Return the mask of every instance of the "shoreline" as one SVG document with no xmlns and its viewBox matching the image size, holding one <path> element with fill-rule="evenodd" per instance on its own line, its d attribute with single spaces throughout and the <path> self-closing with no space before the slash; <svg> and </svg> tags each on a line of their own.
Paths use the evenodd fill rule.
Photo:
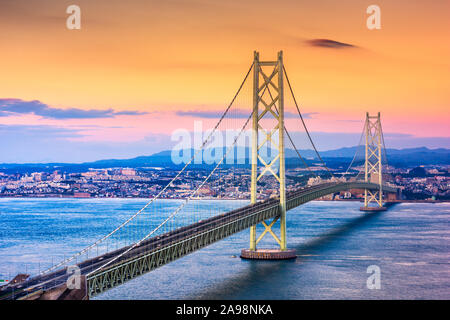
<svg viewBox="0 0 450 320">
<path fill-rule="evenodd" d="M 0 199 L 127 199 L 148 200 L 155 199 L 152 197 L 81 197 L 67 196 L 55 195 L 53 196 L 0 196 Z M 386 203 L 450 203 L 450 200 L 411 200 L 406 199 L 404 200 L 396 200 L 386 201 Z M 317 199 L 313 201 L 347 202 L 363 202 L 363 199 L 337 199 L 333 200 L 329 199 Z M 230 200 L 249 201 L 250 199 L 223 198 L 211 198 L 206 197 L 202 198 L 193 198 L 193 200 L 220 200 L 218 201 Z M 185 198 L 164 198 L 162 197 L 158 199 L 165 200 L 185 200 Z"/>
</svg>

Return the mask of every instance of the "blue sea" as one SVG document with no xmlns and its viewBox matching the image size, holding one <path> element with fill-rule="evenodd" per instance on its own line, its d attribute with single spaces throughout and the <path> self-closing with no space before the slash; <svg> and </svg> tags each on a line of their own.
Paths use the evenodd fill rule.
<svg viewBox="0 0 450 320">
<path fill-rule="evenodd" d="M 297 249 L 298 258 L 293 261 L 248 261 L 239 259 L 240 249 L 248 247 L 249 231 L 244 231 L 151 272 L 98 296 L 93 299 L 450 299 L 450 203 L 422 204 L 403 203 L 392 206 L 388 211 L 368 214 L 359 211 L 360 202 L 339 202 L 313 201 L 288 212 L 287 223 L 288 247 Z M 83 248 L 109 232 L 144 205 L 146 199 L 37 199 L 1 198 L 0 203 L 0 279 L 10 279 L 19 272 L 34 274 Z M 380 289 L 368 289 L 367 280 L 372 274 L 368 271 L 369 266 L 378 266 Z M 212 200 L 224 208 L 233 208 L 243 203 L 230 200 Z M 260 247 L 275 247 L 275 243 L 267 234 Z M 210 208 L 212 201 L 198 201 L 198 209 Z"/>
</svg>

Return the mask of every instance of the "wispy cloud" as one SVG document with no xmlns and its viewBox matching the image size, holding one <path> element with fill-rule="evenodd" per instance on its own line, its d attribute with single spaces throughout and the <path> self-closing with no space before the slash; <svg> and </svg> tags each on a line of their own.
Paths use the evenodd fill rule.
<svg viewBox="0 0 450 320">
<path fill-rule="evenodd" d="M 335 121 L 340 122 L 356 123 L 364 123 L 360 120 L 350 119 L 339 119 Z"/>
<path fill-rule="evenodd" d="M 72 128 L 68 128 L 46 125 L 8 125 L 0 124 L 0 134 L 4 140 L 15 140 L 18 136 L 25 140 L 29 141 L 29 138 L 38 139 L 42 139 L 44 140 L 49 138 L 62 140 L 62 139 L 82 137 L 84 135 L 79 132 L 79 129 Z"/>
<path fill-rule="evenodd" d="M 138 156 L 147 155 L 164 150 L 170 149 L 173 143 L 169 135 L 148 133 L 145 139 L 125 141 L 105 140 L 78 140 L 87 136 L 82 129 L 48 125 L 10 125 L 0 124 L 0 150 L 8 150 L 8 152 L 0 152 L 0 163 L 31 163 L 64 162 L 69 163 L 90 161 L 115 158 L 113 159 L 130 158 Z"/>
<path fill-rule="evenodd" d="M 147 112 L 131 111 L 116 111 L 110 108 L 105 110 L 95 109 L 85 110 L 77 108 L 69 108 L 65 109 L 52 107 L 37 100 L 27 101 L 16 99 L 8 98 L 6 99 L 0 99 L 0 116 L 11 116 L 21 114 L 32 114 L 44 117 L 44 118 L 59 119 L 81 119 L 104 118 L 110 118 L 122 115 L 140 115 L 147 114 Z"/>
<path fill-rule="evenodd" d="M 354 48 L 357 46 L 350 44 L 346 43 L 328 39 L 311 39 L 306 41 L 309 45 L 317 47 L 321 47 L 334 49 L 349 48 Z"/>
<path fill-rule="evenodd" d="M 197 111 L 194 110 L 190 111 L 176 111 L 176 116 L 187 117 L 192 117 L 212 119 L 220 118 L 223 114 L 223 111 Z M 251 112 L 243 110 L 234 110 L 229 112 L 228 117 L 233 118 L 243 118 L 245 119 L 249 117 Z M 290 111 L 285 111 L 285 118 L 299 118 L 298 113 L 288 112 Z M 316 112 L 312 112 L 308 113 L 302 113 L 303 118 L 310 118 L 314 115 L 319 113 Z"/>
</svg>

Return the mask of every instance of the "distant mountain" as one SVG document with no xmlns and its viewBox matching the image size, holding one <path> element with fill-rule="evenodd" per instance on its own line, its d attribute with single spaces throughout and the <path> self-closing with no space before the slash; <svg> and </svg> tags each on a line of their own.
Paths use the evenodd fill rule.
<svg viewBox="0 0 450 320">
<path fill-rule="evenodd" d="M 394 149 L 386 148 L 387 159 L 389 164 L 397 166 L 411 166 L 437 164 L 436 165 L 450 164 L 450 150 L 442 148 L 438 149 L 429 149 L 425 147 L 418 148 Z M 351 147 L 321 152 L 320 153 L 323 159 L 338 158 L 353 158 L 357 154 L 356 160 L 363 160 L 365 156 L 365 146 L 360 146 L 358 147 Z"/>
<path fill-rule="evenodd" d="M 68 163 L 19 164 L 0 164 L 0 171 L 9 172 L 18 172 L 51 171 L 58 169 L 73 172 L 81 172 L 93 168 L 132 167 L 176 167 L 184 164 L 184 162 L 175 164 L 172 160 L 172 150 L 166 150 L 147 156 L 141 156 L 129 159 L 108 159 L 78 164 Z M 450 149 L 429 149 L 425 147 L 419 148 L 397 149 L 386 149 L 389 164 L 397 166 L 409 167 L 421 165 L 437 164 L 441 165 L 446 164 L 450 164 Z M 364 146 L 350 147 L 319 152 L 321 156 L 329 167 L 343 165 L 350 162 L 357 151 L 356 162 L 362 162 L 364 158 Z M 200 166 L 204 166 L 205 162 L 211 164 L 215 163 L 214 159 L 221 159 L 228 149 L 224 148 L 216 148 L 203 151 L 202 156 L 204 162 L 200 161 L 200 153 L 194 162 Z M 229 154 L 231 160 L 236 154 L 241 163 L 249 164 L 250 154 L 250 148 L 236 147 Z M 298 165 L 298 156 L 296 151 L 292 149 L 286 149 L 285 153 L 287 165 Z M 318 159 L 314 151 L 307 149 L 298 151 L 309 164 L 313 163 L 317 163 Z M 184 154 L 184 160 L 188 161 L 194 153 L 194 149 L 188 149 L 179 154 L 179 160 Z M 269 150 L 262 156 L 266 160 L 273 158 L 277 154 L 277 150 Z"/>
<path fill-rule="evenodd" d="M 436 149 L 430 149 L 423 147 L 421 148 L 414 148 L 397 150 L 395 149 L 388 149 L 387 154 L 388 162 L 393 165 L 398 166 L 411 166 L 436 164 L 443 165 L 450 165 L 450 150 L 442 148 Z"/>
</svg>

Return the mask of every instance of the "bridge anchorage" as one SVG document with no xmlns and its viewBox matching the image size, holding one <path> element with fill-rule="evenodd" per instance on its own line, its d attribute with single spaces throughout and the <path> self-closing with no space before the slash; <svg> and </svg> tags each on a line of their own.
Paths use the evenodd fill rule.
<svg viewBox="0 0 450 320">
<path fill-rule="evenodd" d="M 248 259 L 262 259 L 267 260 L 296 259 L 296 252 L 292 249 L 287 249 L 286 244 L 286 187 L 285 178 L 284 109 L 284 91 L 283 80 L 284 76 L 283 55 L 282 50 L 278 54 L 278 59 L 275 61 L 260 61 L 259 57 L 259 53 L 254 51 L 253 74 L 253 102 L 252 127 L 251 204 L 257 203 L 257 183 L 264 174 L 268 172 L 274 176 L 279 184 L 279 214 L 269 224 L 264 220 L 261 222 L 265 229 L 260 236 L 256 239 L 256 225 L 250 226 L 250 248 L 241 250 L 241 258 Z M 279 245 L 279 249 L 257 249 L 256 245 L 268 232 Z M 259 151 L 267 144 L 275 146 L 279 153 L 271 161 L 264 160 Z M 263 128 L 261 119 L 267 114 L 275 120 L 275 127 L 268 130 Z M 280 223 L 280 238 L 273 232 L 272 228 L 279 219 Z M 265 137 L 260 144 L 258 135 L 260 129 Z M 268 87 L 272 87 L 275 91 L 276 95 L 272 96 Z M 258 174 L 258 163 L 262 164 L 263 170 Z M 275 133 L 279 134 L 277 143 L 274 138 Z M 261 113 L 259 106 L 263 107 Z"/>
</svg>

